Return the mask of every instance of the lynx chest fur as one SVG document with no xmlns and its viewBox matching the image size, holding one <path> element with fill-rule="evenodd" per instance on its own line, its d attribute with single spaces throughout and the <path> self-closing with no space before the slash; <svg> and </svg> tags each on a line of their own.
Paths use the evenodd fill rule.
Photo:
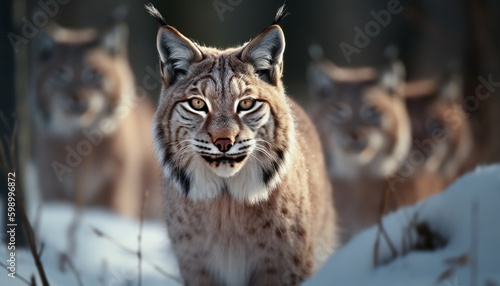
<svg viewBox="0 0 500 286">
<path fill-rule="evenodd" d="M 242 47 L 220 50 L 197 45 L 166 24 L 157 10 L 150 6 L 148 11 L 163 24 L 158 33 L 157 45 L 160 56 L 164 86 L 155 118 L 155 135 L 158 158 L 163 166 L 164 192 L 168 229 L 184 280 L 185 285 L 296 285 L 313 273 L 335 248 L 335 217 L 330 186 L 323 160 L 320 142 L 313 125 L 300 107 L 286 97 L 281 80 L 283 66 L 284 38 L 281 28 L 276 25 L 270 26 L 254 39 Z"/>
</svg>

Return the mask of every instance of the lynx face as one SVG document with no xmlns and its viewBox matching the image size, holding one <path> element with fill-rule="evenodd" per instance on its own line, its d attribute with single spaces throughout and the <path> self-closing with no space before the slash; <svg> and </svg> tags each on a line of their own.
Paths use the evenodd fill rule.
<svg viewBox="0 0 500 286">
<path fill-rule="evenodd" d="M 451 76 L 447 81 L 439 84 L 431 80 L 423 80 L 407 83 L 405 95 L 407 98 L 406 104 L 411 119 L 413 140 L 412 151 L 420 150 L 425 157 L 422 166 L 424 170 L 431 172 L 438 172 L 449 176 L 454 175 L 464 162 L 469 153 L 472 144 L 470 126 L 467 120 L 464 110 L 460 104 L 462 96 L 460 79 L 456 76 Z"/>
<path fill-rule="evenodd" d="M 99 36 L 95 30 L 70 30 L 58 27 L 54 27 L 49 33 L 41 35 L 42 47 L 36 85 L 34 104 L 39 123 L 50 133 L 60 136 L 71 136 L 85 128 L 95 127 L 102 119 L 111 116 L 119 103 L 126 98 L 125 93 L 131 93 L 132 90 L 124 90 L 124 87 L 133 86 L 131 71 L 124 52 L 126 44 L 126 28 L 121 26 L 115 26 Z"/>
<path fill-rule="evenodd" d="M 340 68 L 327 61 L 323 61 L 312 64 L 309 70 L 309 79 L 312 91 L 317 97 L 318 108 L 316 115 L 316 121 L 324 146 L 330 166 L 330 171 L 335 177 L 352 178 L 362 175 L 377 177 L 388 175 L 396 170 L 400 160 L 404 159 L 409 147 L 410 135 L 408 118 L 404 108 L 404 103 L 402 92 L 404 73 L 402 66 L 397 63 L 379 70 L 372 68 L 360 68 L 354 69 Z"/>
<path fill-rule="evenodd" d="M 241 48 L 221 50 L 197 46 L 170 26 L 163 26 L 158 33 L 158 44 L 162 65 L 162 73 L 167 87 L 162 92 L 156 119 L 155 129 L 158 159 L 163 163 L 165 175 L 173 180 L 188 197 L 197 200 L 211 199 L 221 195 L 221 190 L 226 190 L 236 200 L 254 202 L 267 198 L 269 190 L 273 189 L 279 181 L 292 142 L 290 133 L 293 127 L 287 122 L 292 122 L 289 107 L 280 81 L 282 57 L 285 45 L 282 30 L 277 26 L 271 26 L 257 38 Z"/>
</svg>

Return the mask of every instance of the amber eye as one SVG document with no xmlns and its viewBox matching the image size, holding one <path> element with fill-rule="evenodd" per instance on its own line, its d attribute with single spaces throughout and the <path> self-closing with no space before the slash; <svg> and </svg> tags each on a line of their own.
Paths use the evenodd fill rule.
<svg viewBox="0 0 500 286">
<path fill-rule="evenodd" d="M 241 101 L 240 101 L 238 105 L 238 111 L 243 111 L 251 109 L 255 104 L 256 101 L 253 99 L 245 99 Z"/>
<path fill-rule="evenodd" d="M 201 99 L 197 98 L 194 98 L 190 100 L 189 103 L 192 108 L 196 110 L 203 111 L 207 112 L 208 110 L 205 102 Z"/>
</svg>

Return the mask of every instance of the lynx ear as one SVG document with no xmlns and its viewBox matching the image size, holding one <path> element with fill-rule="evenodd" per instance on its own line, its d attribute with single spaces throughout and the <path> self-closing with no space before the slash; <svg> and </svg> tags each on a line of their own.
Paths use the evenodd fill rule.
<svg viewBox="0 0 500 286">
<path fill-rule="evenodd" d="M 332 93 L 334 87 L 334 83 L 333 79 L 329 76 L 322 66 L 317 63 L 311 63 L 308 68 L 307 73 L 307 77 L 310 90 L 311 93 L 318 96 L 325 97 Z"/>
<path fill-rule="evenodd" d="M 99 39 L 100 45 L 110 53 L 114 55 L 115 54 L 124 54 L 127 52 L 128 36 L 128 26 L 124 23 L 118 23 L 108 28 L 101 34 Z"/>
<path fill-rule="evenodd" d="M 197 62 L 202 60 L 203 56 L 200 50 L 196 46 L 196 45 L 172 27 L 167 25 L 160 27 L 157 37 L 157 48 L 160 56 L 161 64 L 160 70 L 162 74 L 167 80 L 170 86 L 171 85 L 187 74 L 192 63 Z"/>
<path fill-rule="evenodd" d="M 282 76 L 283 62 L 283 57 L 285 46 L 285 42 L 284 35 L 280 27 L 276 25 L 272 25 L 266 29 L 254 39 L 245 46 L 241 54 L 241 60 L 248 63 L 252 64 L 256 72 L 261 78 L 263 80 L 273 85 L 277 85 Z"/>
<path fill-rule="evenodd" d="M 47 60 L 53 56 L 54 50 L 56 46 L 56 42 L 49 32 L 41 29 L 39 34 L 36 38 L 36 44 L 39 48 L 38 56 L 39 58 L 42 62 Z"/>
<path fill-rule="evenodd" d="M 404 84 L 406 75 L 405 70 L 404 64 L 398 60 L 394 60 L 387 66 L 382 67 L 379 71 L 379 81 L 380 85 L 386 89 L 391 93 L 397 94 L 399 95 L 403 95 Z"/>
<path fill-rule="evenodd" d="M 462 100 L 463 94 L 463 81 L 461 76 L 457 72 L 453 72 L 446 77 L 441 84 L 441 86 L 439 94 L 439 98 L 445 101 L 458 103 Z"/>
</svg>

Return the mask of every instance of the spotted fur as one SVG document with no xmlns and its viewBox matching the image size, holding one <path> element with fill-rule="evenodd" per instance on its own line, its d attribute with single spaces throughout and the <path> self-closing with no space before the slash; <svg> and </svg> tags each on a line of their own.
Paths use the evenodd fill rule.
<svg viewBox="0 0 500 286">
<path fill-rule="evenodd" d="M 154 128 L 157 156 L 163 166 L 164 190 L 169 235 L 175 249 L 185 285 L 296 285 L 313 273 L 335 248 L 335 218 L 329 182 L 326 175 L 319 140 L 314 127 L 300 107 L 286 96 L 281 82 L 285 44 L 283 32 L 278 25 L 271 25 L 250 42 L 240 47 L 222 50 L 196 45 L 171 26 L 165 25 L 159 29 L 157 44 L 161 61 L 161 68 L 164 84 L 155 118 Z M 242 109 L 241 105 L 246 99 L 251 107 Z"/>
</svg>

